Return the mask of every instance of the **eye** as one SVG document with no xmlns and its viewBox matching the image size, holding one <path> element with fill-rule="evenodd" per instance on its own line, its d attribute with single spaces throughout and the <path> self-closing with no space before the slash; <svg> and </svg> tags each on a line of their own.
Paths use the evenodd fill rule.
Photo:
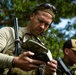
<svg viewBox="0 0 76 75">
<path fill-rule="evenodd" d="M 50 24 L 46 23 L 45 22 L 45 27 L 49 27 Z"/>
<path fill-rule="evenodd" d="M 45 27 L 49 27 L 50 24 L 47 23 L 40 19 L 38 19 L 38 21 L 40 24 L 44 23 Z"/>
<path fill-rule="evenodd" d="M 39 23 L 43 23 L 43 21 L 39 19 L 38 18 Z"/>
<path fill-rule="evenodd" d="M 47 26 L 49 26 L 49 24 L 47 23 L 44 24 Z"/>
</svg>

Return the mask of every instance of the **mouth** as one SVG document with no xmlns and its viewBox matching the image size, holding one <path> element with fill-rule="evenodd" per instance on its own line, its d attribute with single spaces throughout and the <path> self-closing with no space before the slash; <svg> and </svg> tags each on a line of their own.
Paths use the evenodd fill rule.
<svg viewBox="0 0 76 75">
<path fill-rule="evenodd" d="M 36 36 L 42 35 L 43 34 L 43 30 L 39 29 L 36 29 L 34 32 Z"/>
<path fill-rule="evenodd" d="M 42 34 L 44 32 L 40 30 L 37 31 L 38 34 Z"/>
<path fill-rule="evenodd" d="M 39 35 L 42 33 L 39 31 L 37 31 L 36 34 Z"/>
<path fill-rule="evenodd" d="M 38 29 L 36 32 L 35 30 L 35 35 L 38 36 L 42 34 L 42 31 L 41 33 Z"/>
</svg>

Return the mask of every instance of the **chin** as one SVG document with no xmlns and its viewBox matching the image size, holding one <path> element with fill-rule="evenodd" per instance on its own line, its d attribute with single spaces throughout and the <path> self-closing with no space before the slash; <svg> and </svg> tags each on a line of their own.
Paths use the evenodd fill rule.
<svg viewBox="0 0 76 75">
<path fill-rule="evenodd" d="M 41 35 L 40 33 L 36 33 L 35 36 L 37 37 Z"/>
<path fill-rule="evenodd" d="M 40 36 L 38 34 L 34 34 L 35 38 L 36 37 Z"/>
</svg>

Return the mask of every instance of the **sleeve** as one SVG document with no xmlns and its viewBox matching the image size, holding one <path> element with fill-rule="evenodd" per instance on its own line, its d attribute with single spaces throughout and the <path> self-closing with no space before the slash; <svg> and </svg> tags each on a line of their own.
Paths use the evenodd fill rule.
<svg viewBox="0 0 76 75">
<path fill-rule="evenodd" d="M 9 67 L 9 68 L 12 67 L 12 61 L 14 57 L 12 56 L 6 55 L 8 54 L 3 54 L 2 52 L 5 48 L 9 39 L 9 32 L 8 27 L 4 27 L 0 29 L 0 68 Z"/>
<path fill-rule="evenodd" d="M 11 68 L 12 67 L 12 63 L 14 56 L 10 56 L 5 54 L 0 53 L 0 68 L 4 68 L 7 67 Z"/>
<path fill-rule="evenodd" d="M 2 28 L 1 30 L 0 28 L 0 51 L 1 53 L 4 48 L 5 48 L 7 41 L 8 37 L 7 39 L 7 33 L 6 35 L 7 31 L 6 30 Z"/>
</svg>

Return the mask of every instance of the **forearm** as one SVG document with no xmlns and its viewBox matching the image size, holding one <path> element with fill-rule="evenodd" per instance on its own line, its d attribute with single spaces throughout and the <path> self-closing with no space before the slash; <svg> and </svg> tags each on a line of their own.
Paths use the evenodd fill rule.
<svg viewBox="0 0 76 75">
<path fill-rule="evenodd" d="M 0 68 L 9 67 L 9 68 L 12 67 L 12 61 L 14 57 L 15 56 L 11 56 L 4 54 L 0 53 Z"/>
</svg>

